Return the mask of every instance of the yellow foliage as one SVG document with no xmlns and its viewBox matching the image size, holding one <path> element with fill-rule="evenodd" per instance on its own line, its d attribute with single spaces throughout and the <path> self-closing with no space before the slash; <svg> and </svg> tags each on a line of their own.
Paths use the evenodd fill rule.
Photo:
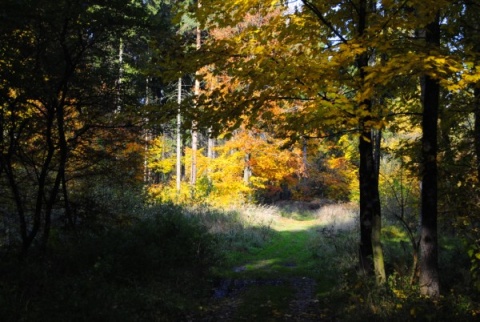
<svg viewBox="0 0 480 322">
<path fill-rule="evenodd" d="M 175 177 L 171 178 L 169 182 L 150 186 L 148 190 L 153 199 L 167 200 L 175 202 L 185 202 L 190 201 L 201 202 L 217 206 L 224 206 L 243 203 L 252 199 L 255 191 L 272 189 L 284 183 L 293 184 L 297 181 L 296 175 L 301 167 L 301 154 L 298 149 L 288 150 L 282 148 L 284 140 L 276 140 L 262 132 L 241 130 L 237 132 L 230 140 L 215 148 L 216 157 L 211 159 L 205 156 L 203 149 L 198 150 L 196 157 L 198 177 L 196 187 L 190 187 L 189 182 L 182 182 L 182 191 L 178 194 L 176 190 Z M 156 172 L 168 173 L 174 171 L 176 156 L 170 151 L 165 151 L 159 148 L 163 145 L 154 144 L 149 154 L 149 167 Z M 182 163 L 185 167 L 185 178 L 189 178 L 191 172 L 192 152 L 191 148 L 185 148 L 185 154 L 182 158 Z M 251 177 L 245 177 L 244 171 L 248 167 L 251 172 Z M 169 156 L 163 159 L 154 153 L 162 153 Z M 161 138 L 155 142 L 162 142 Z"/>
</svg>

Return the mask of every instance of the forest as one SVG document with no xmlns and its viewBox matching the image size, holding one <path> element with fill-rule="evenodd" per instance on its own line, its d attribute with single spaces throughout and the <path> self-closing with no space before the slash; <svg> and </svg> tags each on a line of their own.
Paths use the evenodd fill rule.
<svg viewBox="0 0 480 322">
<path fill-rule="evenodd" d="M 108 0 L 2 0 L 0 14 L 0 321 L 474 321 L 480 316 L 480 0 Z"/>
</svg>

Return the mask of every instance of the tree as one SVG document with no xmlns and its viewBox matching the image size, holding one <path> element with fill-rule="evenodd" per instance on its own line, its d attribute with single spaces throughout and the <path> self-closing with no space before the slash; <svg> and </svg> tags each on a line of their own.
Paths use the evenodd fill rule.
<svg viewBox="0 0 480 322">
<path fill-rule="evenodd" d="M 475 1 L 465 1 L 465 16 L 462 23 L 464 32 L 465 44 L 465 51 L 467 55 L 471 54 L 474 61 L 473 62 L 474 66 L 478 66 L 478 54 L 480 51 L 480 46 L 478 37 L 478 33 L 480 28 L 478 17 L 478 10 L 479 4 Z M 474 112 L 474 146 L 476 157 L 477 177 L 480 181 L 480 89 L 478 84 L 474 84 L 473 94 L 474 98 L 472 103 Z"/>
<path fill-rule="evenodd" d="M 108 133 L 119 125 L 125 129 L 132 126 L 137 120 L 130 113 L 136 99 L 127 86 L 132 84 L 133 72 L 128 70 L 127 59 L 119 62 L 118 49 L 119 39 L 124 39 L 124 51 L 131 43 L 128 35 L 135 29 L 133 21 L 140 22 L 143 12 L 140 4 L 133 2 L 126 5 L 117 2 L 105 5 L 75 1 L 48 2 L 40 4 L 33 1 L 22 2 L 9 1 L 4 8 L 7 21 L 1 33 L 2 43 L 0 55 L 1 68 L 9 72 L 2 75 L 0 90 L 1 126 L 2 132 L 0 172 L 2 183 L 7 187 L 3 191 L 8 213 L 16 213 L 19 233 L 22 241 L 21 249 L 24 255 L 41 233 L 40 246 L 45 250 L 49 237 L 52 223 L 62 217 L 56 209 L 61 209 L 68 224 L 72 224 L 71 198 L 68 187 L 72 182 L 97 165 L 93 163 L 92 155 L 102 150 L 117 149 L 118 145 L 107 146 Z M 93 140 L 98 142 L 89 146 L 86 140 Z M 91 153 L 89 162 L 85 153 Z"/>
<path fill-rule="evenodd" d="M 231 123 L 235 128 L 242 120 L 269 119 L 270 105 L 281 100 L 284 109 L 283 115 L 272 120 L 280 125 L 283 119 L 287 119 L 285 132 L 290 133 L 290 138 L 294 141 L 306 136 L 318 136 L 327 131 L 359 131 L 361 209 L 361 266 L 367 273 L 373 270 L 373 242 L 375 243 L 376 259 L 375 264 L 376 274 L 380 282 L 386 281 L 380 242 L 380 207 L 378 193 L 378 177 L 374 157 L 374 141 L 371 132 L 382 126 L 377 111 L 373 109 L 372 100 L 375 92 L 369 81 L 369 63 L 373 56 L 371 48 L 382 42 L 369 40 L 378 29 L 374 2 L 364 1 L 344 3 L 340 0 L 337 6 L 313 1 L 302 1 L 304 9 L 294 14 L 285 14 L 286 9 L 279 4 L 261 4 L 256 1 L 246 1 L 233 5 L 210 1 L 207 8 L 199 13 L 199 18 L 210 24 L 211 40 L 208 51 L 219 71 L 217 75 L 228 74 L 239 89 L 225 92 L 225 85 L 212 89 L 204 104 L 216 104 L 212 111 L 207 108 L 206 116 L 210 119 L 214 110 L 216 114 L 215 120 L 224 119 L 220 124 Z M 216 12 L 232 12 L 228 17 L 215 18 Z M 229 52 L 220 49 L 228 48 Z"/>
<path fill-rule="evenodd" d="M 438 267 L 437 206 L 437 129 L 440 88 L 439 82 L 430 75 L 426 75 L 423 80 L 422 103 L 423 107 L 422 128 L 422 161 L 423 165 L 422 182 L 421 228 L 420 251 L 420 275 L 419 280 L 421 293 L 433 297 L 438 297 L 440 293 Z M 427 46 L 431 46 L 431 50 L 435 50 L 435 47 L 440 47 L 440 28 L 439 13 L 437 12 L 434 19 L 426 26 L 425 39 Z"/>
</svg>

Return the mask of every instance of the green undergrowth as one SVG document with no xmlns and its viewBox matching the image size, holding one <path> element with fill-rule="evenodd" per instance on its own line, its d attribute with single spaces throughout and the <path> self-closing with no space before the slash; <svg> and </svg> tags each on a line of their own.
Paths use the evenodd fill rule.
<svg viewBox="0 0 480 322">
<path fill-rule="evenodd" d="M 315 281 L 318 287 L 313 293 L 314 298 L 317 292 L 328 292 L 334 283 L 327 271 L 331 269 L 328 264 L 323 262 L 321 257 L 317 256 L 311 244 L 322 229 L 313 211 L 303 216 L 302 220 L 295 219 L 296 215 L 286 215 L 278 210 L 272 213 L 272 208 L 263 206 L 256 209 L 258 217 L 269 218 L 262 223 L 268 223 L 268 233 L 264 235 L 261 243 L 256 244 L 248 243 L 241 247 L 235 244 L 225 252 L 225 260 L 221 266 L 217 267 L 216 274 L 220 279 L 254 281 L 258 282 L 245 288 L 240 294 L 240 303 L 232 319 L 236 321 L 251 319 L 258 321 L 273 321 L 284 319 L 289 315 L 289 303 L 295 300 L 296 292 L 291 282 L 292 278 L 309 278 Z M 262 230 L 255 224 L 244 228 L 258 234 Z M 269 285 L 268 281 L 280 283 L 276 285 Z M 228 233 L 222 236 L 228 240 Z"/>
<path fill-rule="evenodd" d="M 297 276 L 306 276 L 316 281 L 315 299 L 322 314 L 322 319 L 344 321 L 386 321 L 449 321 L 453 320 L 472 321 L 477 319 L 480 312 L 478 301 L 478 294 L 471 286 L 469 281 L 468 258 L 465 248 L 456 237 L 442 237 L 440 241 L 440 265 L 442 281 L 442 297 L 436 301 L 420 296 L 416 282 L 412 282 L 411 268 L 413 247 L 408 236 L 401 227 L 387 222 L 382 232 L 388 282 L 383 286 L 377 286 L 372 278 L 361 275 L 358 270 L 358 226 L 341 220 L 345 207 L 329 208 L 328 220 L 319 217 L 318 213 L 325 214 L 325 209 L 311 213 L 303 218 L 314 218 L 307 220 L 298 220 L 295 215 L 278 214 L 269 225 L 269 232 L 260 245 L 233 249 L 227 253 L 223 265 L 217 272 L 220 277 L 240 280 L 245 279 L 286 279 Z M 239 320 L 251 319 L 273 321 L 281 316 L 288 316 L 284 311 L 275 309 L 294 299 L 295 294 L 287 287 L 281 291 L 278 286 L 256 286 L 247 289 L 241 296 Z M 284 295 L 277 297 L 273 296 L 277 292 Z"/>
<path fill-rule="evenodd" d="M 170 204 L 147 208 L 142 216 L 134 218 L 127 224 L 106 226 L 93 231 L 79 226 L 75 232 L 56 232 L 51 240 L 47 253 L 37 254 L 34 247 L 28 257 L 20 259 L 14 254 L 4 253 L 0 265 L 0 321 L 178 321 L 185 313 L 197 306 L 201 299 L 209 296 L 211 269 L 221 258 L 218 249 L 218 237 L 209 233 L 198 217 L 186 210 Z"/>
<path fill-rule="evenodd" d="M 311 281 L 313 299 L 322 315 L 318 320 L 355 321 L 428 321 L 475 320 L 480 313 L 478 292 L 472 286 L 467 252 L 461 241 L 451 236 L 440 239 L 440 262 L 442 282 L 442 297 L 436 301 L 420 297 L 416 284 L 411 283 L 412 246 L 403 230 L 389 223 L 382 231 L 388 280 L 385 286 L 377 287 L 371 278 L 358 273 L 358 225 L 350 219 L 356 215 L 351 205 L 328 205 L 317 210 L 312 210 L 299 221 L 295 215 L 281 214 L 283 210 L 270 206 L 250 206 L 239 209 L 221 210 L 164 205 L 150 206 L 119 224 L 84 227 L 80 224 L 74 232 L 53 230 L 47 254 L 36 253 L 35 247 L 27 258 L 20 259 L 10 250 L 3 250 L 0 265 L 0 321 L 172 321 L 193 320 L 199 315 L 205 320 L 215 320 L 217 310 L 222 310 L 221 301 L 212 304 L 212 291 L 217 281 L 240 281 L 241 286 L 230 301 L 237 303 L 230 315 L 232 321 L 272 321 L 285 319 L 293 314 L 288 309 L 301 287 L 292 281 Z"/>
</svg>

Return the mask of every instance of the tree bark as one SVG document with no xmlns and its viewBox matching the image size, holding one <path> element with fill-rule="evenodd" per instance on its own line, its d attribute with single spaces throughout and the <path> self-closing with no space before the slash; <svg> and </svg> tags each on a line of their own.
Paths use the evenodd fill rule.
<svg viewBox="0 0 480 322">
<path fill-rule="evenodd" d="M 479 35 L 480 29 L 480 24 L 478 11 L 478 7 L 472 2 L 466 2 L 465 9 L 464 35 L 467 45 L 470 46 L 474 53 L 480 53 L 480 39 Z M 474 147 L 476 159 L 476 164 L 477 180 L 480 181 L 480 83 L 476 83 L 474 89 L 473 105 L 474 121 Z M 477 66 L 480 61 L 480 57 L 476 56 L 474 59 L 474 65 Z"/>
<path fill-rule="evenodd" d="M 197 122 L 194 120 L 192 123 L 192 155 L 191 174 L 191 178 L 190 182 L 192 187 L 192 193 L 196 192 L 195 191 L 195 187 L 197 178 L 197 159 L 198 139 L 198 135 Z M 198 70 L 196 73 L 194 88 L 194 92 L 195 98 L 198 98 L 200 91 L 200 82 L 198 78 Z M 199 50 L 201 47 L 201 31 L 199 26 L 197 24 L 196 31 L 196 50 Z M 202 6 L 199 0 L 196 7 L 200 8 Z"/>
<path fill-rule="evenodd" d="M 372 239 L 373 255 L 375 276 L 378 284 L 382 284 L 386 282 L 386 275 L 384 263 L 383 248 L 381 242 L 381 230 L 382 226 L 381 217 L 381 208 L 379 188 L 380 155 L 381 145 L 381 131 L 372 129 L 371 132 L 372 138 L 371 142 L 372 146 L 372 152 L 374 177 L 372 180 L 373 208 L 372 233 Z"/>
<path fill-rule="evenodd" d="M 359 180 L 360 182 L 360 249 L 359 253 L 360 257 L 360 267 L 365 274 L 369 274 L 374 273 L 378 284 L 383 284 L 386 280 L 386 275 L 384 265 L 383 251 L 381 243 L 381 209 L 378 186 L 378 176 L 374 154 L 374 141 L 370 130 L 366 128 L 361 135 L 359 144 L 360 160 Z"/>
<path fill-rule="evenodd" d="M 360 162 L 359 178 L 360 188 L 360 265 L 363 272 L 369 274 L 373 271 L 376 277 L 377 283 L 382 284 L 386 281 L 386 277 L 381 239 L 381 209 L 378 186 L 379 157 L 380 141 L 375 139 L 372 128 L 366 125 L 371 121 L 371 116 L 369 115 L 361 119 L 360 124 L 362 131 L 359 144 Z M 362 38 L 367 26 L 367 8 L 370 6 L 368 0 L 362 0 L 359 4 L 359 9 L 358 36 Z M 362 85 L 366 77 L 365 67 L 368 67 L 368 52 L 361 53 L 356 61 L 359 70 L 359 74 Z M 373 112 L 371 100 L 367 99 L 360 104 L 360 108 L 365 109 L 369 114 Z"/>
<path fill-rule="evenodd" d="M 480 88 L 476 87 L 474 90 L 474 144 L 475 148 L 476 160 L 477 180 L 480 181 Z"/>
<path fill-rule="evenodd" d="M 209 128 L 208 131 L 207 136 L 208 134 L 207 152 L 207 156 L 209 159 L 213 159 L 215 158 L 215 154 L 214 150 L 215 146 L 215 139 L 213 136 L 213 132 L 211 128 Z"/>
<path fill-rule="evenodd" d="M 372 237 L 373 209 L 371 185 L 369 179 L 371 179 L 370 173 L 373 166 L 373 160 L 371 157 L 371 145 L 369 141 L 370 133 L 369 131 L 364 131 L 359 139 L 360 166 L 359 170 L 360 198 L 360 242 L 359 255 L 360 267 L 363 273 L 370 274 L 373 270 L 373 254 Z"/>
<path fill-rule="evenodd" d="M 420 290 L 421 294 L 436 298 L 440 295 L 440 288 L 438 268 L 437 209 L 437 129 L 440 87 L 438 81 L 427 75 L 424 78 L 424 83 L 422 96 L 423 110 L 422 129 L 423 133 L 422 142 L 422 160 L 423 166 L 421 199 L 422 203 L 421 210 L 421 229 L 420 250 L 419 267 L 420 271 L 419 280 Z M 427 25 L 426 30 L 426 40 L 427 46 L 440 47 L 440 38 L 439 15 L 437 14 L 435 20 Z"/>
<path fill-rule="evenodd" d="M 250 185 L 250 178 L 252 174 L 252 170 L 250 164 L 250 153 L 246 153 L 244 159 L 245 164 L 244 167 L 244 171 L 243 180 L 245 185 L 248 186 Z"/>
<path fill-rule="evenodd" d="M 178 80 L 178 94 L 177 98 L 178 108 L 177 114 L 176 145 L 176 183 L 177 197 L 179 196 L 181 189 L 182 165 L 181 166 L 182 148 L 181 123 L 181 113 L 182 91 L 182 81 L 181 76 Z"/>
</svg>

